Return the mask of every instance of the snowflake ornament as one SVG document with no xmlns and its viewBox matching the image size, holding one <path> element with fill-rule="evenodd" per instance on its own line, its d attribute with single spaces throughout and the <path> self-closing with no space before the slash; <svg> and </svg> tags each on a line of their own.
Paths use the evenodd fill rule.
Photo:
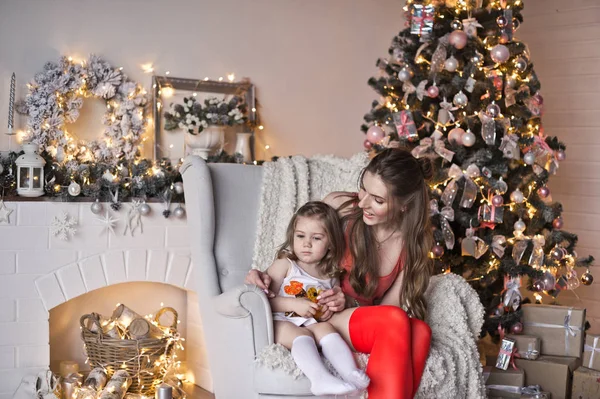
<svg viewBox="0 0 600 399">
<path fill-rule="evenodd" d="M 60 216 L 55 216 L 51 224 L 51 231 L 54 236 L 63 241 L 68 241 L 71 237 L 75 235 L 76 231 L 75 226 L 77 225 L 77 221 L 73 218 L 65 211 L 63 211 Z"/>
</svg>

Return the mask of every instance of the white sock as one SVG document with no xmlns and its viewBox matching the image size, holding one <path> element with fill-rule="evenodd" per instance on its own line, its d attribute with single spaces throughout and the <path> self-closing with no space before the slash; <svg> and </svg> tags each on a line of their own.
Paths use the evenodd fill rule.
<svg viewBox="0 0 600 399">
<path fill-rule="evenodd" d="M 369 377 L 361 370 L 357 368 L 355 360 L 350 349 L 341 336 L 337 333 L 332 333 L 325 336 L 321 339 L 320 344 L 324 356 L 328 359 L 344 380 L 352 384 L 358 389 L 366 389 L 370 382 Z"/>
<path fill-rule="evenodd" d="M 311 382 L 311 391 L 315 396 L 326 395 L 346 394 L 355 390 L 354 386 L 339 379 L 330 374 L 321 359 L 315 342 L 313 338 L 308 336 L 300 336 L 293 340 L 291 354 L 299 368 L 300 368 Z"/>
</svg>

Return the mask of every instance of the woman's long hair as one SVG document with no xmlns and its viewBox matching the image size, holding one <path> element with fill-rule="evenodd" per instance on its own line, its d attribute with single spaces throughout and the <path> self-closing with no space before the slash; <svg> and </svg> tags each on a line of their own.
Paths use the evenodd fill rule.
<svg viewBox="0 0 600 399">
<path fill-rule="evenodd" d="M 429 215 L 429 202 L 428 187 L 426 181 L 433 176 L 432 161 L 426 158 L 416 159 L 407 150 L 389 148 L 378 154 L 363 171 L 360 178 L 361 189 L 364 175 L 367 172 L 379 177 L 387 185 L 390 205 L 389 219 L 401 232 L 404 245 L 404 274 L 400 296 L 400 304 L 410 315 L 424 320 L 426 313 L 424 294 L 433 271 L 433 263 L 428 255 L 433 241 Z M 349 274 L 349 282 L 356 292 L 367 297 L 372 297 L 375 293 L 380 275 L 377 245 L 373 231 L 363 220 L 363 210 L 357 206 L 342 219 L 349 228 L 349 244 L 354 260 L 354 265 Z M 349 206 L 354 199 L 341 206 Z"/>
<path fill-rule="evenodd" d="M 295 261 L 298 259 L 293 250 L 294 231 L 299 217 L 315 218 L 322 222 L 329 242 L 329 250 L 319 264 L 319 269 L 320 273 L 331 278 L 339 277 L 341 269 L 338 268 L 344 253 L 345 243 L 341 223 L 336 211 L 332 207 L 325 203 L 320 201 L 310 201 L 298 209 L 291 219 L 286 232 L 286 241 L 279 248 L 276 257 L 278 259 L 285 257 Z"/>
</svg>

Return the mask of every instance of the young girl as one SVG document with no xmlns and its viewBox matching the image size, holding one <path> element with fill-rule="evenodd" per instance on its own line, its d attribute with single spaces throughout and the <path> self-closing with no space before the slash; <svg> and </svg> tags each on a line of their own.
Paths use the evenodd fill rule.
<svg viewBox="0 0 600 399">
<path fill-rule="evenodd" d="M 344 252 L 344 237 L 336 211 L 324 202 L 308 202 L 299 209 L 291 219 L 286 234 L 286 241 L 278 252 L 277 259 L 266 272 L 271 278 L 271 290 L 279 294 L 270 299 L 273 315 L 276 342 L 288 348 L 297 364 L 311 382 L 311 392 L 316 396 L 330 394 L 345 394 L 353 391 L 365 389 L 370 381 L 366 374 L 357 368 L 352 353 L 344 340 L 328 322 L 318 322 L 322 310 L 317 303 L 320 292 L 338 286 L 339 264 Z M 343 378 L 343 381 L 330 374 L 321 360 L 316 343 L 317 341 L 324 355 Z"/>
</svg>

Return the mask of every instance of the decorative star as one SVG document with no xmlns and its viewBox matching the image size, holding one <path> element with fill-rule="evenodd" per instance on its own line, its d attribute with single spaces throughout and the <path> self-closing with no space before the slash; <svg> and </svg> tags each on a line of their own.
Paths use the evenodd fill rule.
<svg viewBox="0 0 600 399">
<path fill-rule="evenodd" d="M 0 224 L 10 224 L 10 216 L 13 211 L 13 209 L 7 208 L 3 200 L 0 200 Z"/>
<path fill-rule="evenodd" d="M 105 232 L 109 235 L 111 231 L 115 236 L 116 234 L 114 228 L 116 224 L 119 220 L 118 218 L 113 218 L 110 214 L 108 209 L 107 208 L 105 216 L 101 217 L 98 217 L 95 219 L 103 223 L 103 228 L 100 233 L 100 235 Z"/>
</svg>

